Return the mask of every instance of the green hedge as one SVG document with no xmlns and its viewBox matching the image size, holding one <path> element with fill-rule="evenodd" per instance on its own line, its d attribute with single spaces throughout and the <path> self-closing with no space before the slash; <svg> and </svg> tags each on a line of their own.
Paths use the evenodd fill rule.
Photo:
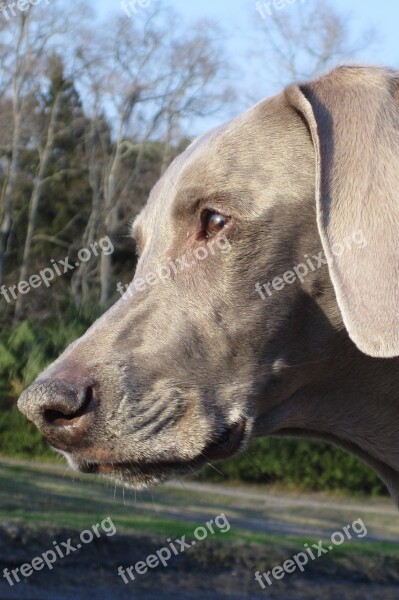
<svg viewBox="0 0 399 600">
<path fill-rule="evenodd" d="M 56 454 L 44 440 L 35 427 L 26 421 L 25 417 L 17 409 L 11 409 L 0 413 L 0 454 L 20 458 L 32 458 L 55 459 Z"/>
<path fill-rule="evenodd" d="M 28 422 L 16 408 L 16 400 L 25 387 L 29 385 L 44 368 L 61 353 L 70 342 L 82 335 L 97 315 L 93 314 L 91 310 L 86 308 L 78 311 L 71 306 L 66 306 L 58 312 L 58 318 L 53 315 L 52 320 L 39 326 L 26 319 L 14 328 L 8 328 L 4 323 L 0 335 L 0 454 L 27 458 L 36 457 L 54 458 L 56 456 L 34 426 Z"/>
<path fill-rule="evenodd" d="M 352 455 L 334 446 L 320 442 L 296 439 L 259 438 L 254 440 L 247 451 L 235 458 L 215 463 L 216 470 L 210 466 L 201 474 L 202 479 L 221 481 L 225 480 L 280 484 L 291 489 L 308 491 L 331 490 L 340 490 L 357 493 L 378 494 L 388 494 L 386 488 L 373 471 Z"/>
</svg>

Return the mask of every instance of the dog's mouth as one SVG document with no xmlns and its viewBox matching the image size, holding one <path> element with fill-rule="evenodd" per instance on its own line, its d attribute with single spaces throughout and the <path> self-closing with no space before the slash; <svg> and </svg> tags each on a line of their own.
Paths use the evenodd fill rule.
<svg viewBox="0 0 399 600">
<path fill-rule="evenodd" d="M 215 442 L 211 442 L 206 448 L 203 453 L 203 457 L 206 461 L 229 458 L 239 450 L 242 441 L 245 434 L 247 424 L 247 420 L 243 418 L 233 425 L 226 427 L 222 434 L 218 438 Z"/>
<path fill-rule="evenodd" d="M 247 427 L 247 420 L 243 418 L 234 424 L 225 428 L 215 441 L 210 442 L 199 456 L 190 460 L 180 459 L 167 460 L 167 457 L 159 460 L 151 460 L 105 461 L 97 462 L 89 460 L 78 455 L 70 455 L 73 467 L 82 472 L 107 476 L 134 487 L 142 487 L 163 481 L 177 475 L 190 473 L 201 468 L 209 461 L 228 458 L 232 456 L 241 448 Z"/>
</svg>

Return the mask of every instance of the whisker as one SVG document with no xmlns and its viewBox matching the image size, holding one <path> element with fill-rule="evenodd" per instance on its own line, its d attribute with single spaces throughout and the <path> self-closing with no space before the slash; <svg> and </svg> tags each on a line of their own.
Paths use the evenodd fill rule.
<svg viewBox="0 0 399 600">
<path fill-rule="evenodd" d="M 219 470 L 212 464 L 208 462 L 206 464 L 213 469 L 218 473 L 224 477 L 224 474 Z"/>
</svg>

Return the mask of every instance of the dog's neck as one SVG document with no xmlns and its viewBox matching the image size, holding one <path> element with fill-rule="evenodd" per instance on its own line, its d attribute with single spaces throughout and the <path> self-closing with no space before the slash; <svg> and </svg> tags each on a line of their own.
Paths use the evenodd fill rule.
<svg viewBox="0 0 399 600">
<path fill-rule="evenodd" d="M 273 392 L 269 396 L 267 390 L 259 406 L 255 430 L 256 435 L 308 437 L 333 443 L 353 453 L 375 470 L 384 481 L 399 506 L 399 359 L 373 359 L 362 354 L 350 342 L 344 344 L 334 362 L 328 361 L 310 369 L 305 378 L 303 372 L 296 378 L 288 368 L 287 377 L 282 376 L 278 385 L 273 384 Z"/>
</svg>

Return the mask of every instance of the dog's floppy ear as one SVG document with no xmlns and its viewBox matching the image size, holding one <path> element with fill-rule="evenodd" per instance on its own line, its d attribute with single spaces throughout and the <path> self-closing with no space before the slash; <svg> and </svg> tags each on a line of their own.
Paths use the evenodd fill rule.
<svg viewBox="0 0 399 600">
<path fill-rule="evenodd" d="M 288 88 L 285 93 L 289 104 L 297 110 L 306 122 L 315 148 L 316 164 L 316 199 L 318 227 L 343 321 L 352 340 L 361 351 L 373 357 L 389 358 L 399 356 L 399 87 L 399 75 L 387 70 L 359 67 L 342 67 L 312 83 Z"/>
</svg>

